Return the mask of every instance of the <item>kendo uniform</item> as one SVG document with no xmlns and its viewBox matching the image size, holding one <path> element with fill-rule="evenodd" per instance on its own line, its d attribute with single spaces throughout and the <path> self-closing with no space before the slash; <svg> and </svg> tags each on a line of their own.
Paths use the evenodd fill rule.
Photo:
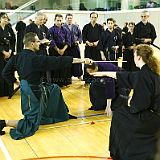
<svg viewBox="0 0 160 160">
<path fill-rule="evenodd" d="M 2 29 L 1 25 L 0 28 L 0 97 L 4 96 L 8 96 L 12 94 L 14 85 L 13 83 L 11 84 L 9 84 L 3 79 L 1 74 L 3 69 L 7 63 L 7 61 L 10 59 L 5 59 L 3 53 L 1 52 L 5 51 L 9 51 L 10 49 L 12 50 L 11 57 L 12 55 L 15 50 L 15 44 L 16 40 L 15 35 L 11 27 L 7 25 L 6 25 L 4 29 Z"/>
<path fill-rule="evenodd" d="M 111 60 L 112 61 L 116 60 L 116 56 L 117 52 L 116 54 L 114 49 L 113 48 L 113 47 L 118 45 L 119 47 L 121 44 L 122 40 L 120 36 L 115 29 L 111 32 L 107 29 L 103 32 L 103 33 L 97 47 L 100 50 L 104 52 L 102 53 L 104 53 L 107 60 Z"/>
<path fill-rule="evenodd" d="M 15 56 L 13 56 L 7 64 L 3 71 L 3 77 L 10 83 L 15 82 L 15 78 L 12 73 L 17 70 L 20 77 L 21 97 L 21 103 L 22 113 L 25 117 L 19 121 L 17 126 L 15 129 L 11 129 L 10 134 L 13 139 L 21 139 L 33 135 L 38 129 L 40 124 L 48 124 L 68 120 L 69 116 L 67 112 L 68 110 L 66 105 L 64 101 L 60 90 L 58 86 L 54 84 L 53 85 L 41 84 L 41 78 L 42 72 L 48 70 L 71 67 L 73 59 L 72 57 L 58 57 L 40 56 L 36 55 L 33 51 L 26 49 L 20 53 Z"/>
<path fill-rule="evenodd" d="M 46 36 L 47 33 L 44 33 L 43 27 L 39 27 L 33 22 L 27 26 L 25 30 L 25 34 L 31 32 L 36 33 L 34 34 L 38 34 L 37 35 L 40 40 L 42 40 L 47 37 Z M 41 55 L 48 55 L 47 52 L 46 46 L 47 48 L 46 44 L 41 44 L 38 51 L 37 50 L 36 54 Z"/>
<path fill-rule="evenodd" d="M 60 57 L 61 55 L 54 49 L 56 45 L 59 49 L 61 49 L 66 45 L 70 46 L 71 44 L 71 36 L 67 30 L 64 26 L 61 26 L 61 28 L 59 28 L 55 25 L 48 30 L 48 34 L 47 38 L 51 41 L 49 49 L 49 55 L 52 56 Z M 63 69 L 60 69 L 52 71 L 49 79 L 50 82 L 58 84 L 61 87 L 65 85 L 66 86 L 70 84 L 71 84 L 71 68 L 67 68 Z M 69 56 L 69 53 L 67 49 L 66 49 L 63 55 L 64 56 Z"/>
<path fill-rule="evenodd" d="M 155 27 L 149 22 L 148 21 L 145 25 L 142 21 L 140 22 L 139 23 L 135 25 L 134 32 L 134 40 L 136 45 L 143 43 L 143 39 L 146 38 L 151 38 L 152 42 L 150 43 L 152 44 L 157 36 L 156 34 Z"/>
<path fill-rule="evenodd" d="M 115 96 L 115 80 L 111 78 L 101 77 L 94 77 L 90 85 L 89 91 L 90 101 L 92 104 L 91 108 L 88 109 L 91 110 L 102 110 L 106 108 L 107 104 L 107 99 L 113 99 Z M 103 62 L 104 63 L 97 63 L 98 65 L 98 71 L 119 71 L 120 69 L 120 68 L 116 66 L 111 63 L 107 63 Z"/>
<path fill-rule="evenodd" d="M 118 46 L 119 44 L 118 53 L 117 51 L 116 56 L 117 60 L 119 57 L 122 57 L 122 37 L 123 31 L 119 26 L 115 26 L 117 27 L 114 27 L 114 29 L 118 35 L 119 38 L 120 36 L 120 41 L 117 43 L 119 43 Z"/>
<path fill-rule="evenodd" d="M 129 48 L 134 45 L 134 39 L 133 34 L 130 33 L 132 32 L 127 32 L 127 33 L 123 35 L 122 39 L 123 41 L 123 45 L 125 46 L 125 50 L 123 52 L 123 60 L 126 61 L 128 61 L 122 64 L 122 68 L 123 68 L 127 71 L 138 71 L 139 69 L 140 68 L 136 67 L 134 60 L 134 53 L 133 49 Z"/>
<path fill-rule="evenodd" d="M 83 27 L 82 33 L 83 43 L 86 43 L 86 41 L 92 42 L 96 42 L 96 41 L 100 40 L 102 32 L 103 32 L 103 27 L 99 24 L 95 24 L 94 28 L 91 23 L 89 23 L 87 24 Z M 85 48 L 84 55 L 85 58 L 89 58 L 93 60 L 98 61 L 102 60 L 101 58 L 100 51 L 96 48 L 98 47 L 91 47 L 86 44 Z M 83 79 L 85 82 L 86 83 L 90 83 L 92 78 L 91 77 L 86 71 L 84 67 L 84 72 Z"/>
<path fill-rule="evenodd" d="M 26 28 L 26 24 L 22 21 L 19 21 L 16 25 L 15 30 L 16 28 L 17 34 L 17 46 L 16 50 L 17 48 L 17 53 L 21 52 L 22 51 L 24 46 L 23 42 L 24 34 Z"/>
<path fill-rule="evenodd" d="M 48 32 L 48 27 L 46 25 L 42 24 L 40 27 L 41 32 L 42 31 L 44 39 L 45 37 L 46 39 Z"/>
<path fill-rule="evenodd" d="M 80 44 L 82 41 L 82 36 L 81 31 L 79 27 L 80 26 L 78 26 L 74 24 L 68 25 L 65 23 L 63 26 L 67 28 L 68 31 L 71 36 L 71 46 L 70 46 L 67 48 L 69 56 L 72 56 L 74 58 L 78 58 L 82 57 L 80 56 L 80 52 L 79 43 L 78 45 L 77 40 Z M 73 64 L 72 67 L 72 76 L 77 77 L 83 76 L 82 75 L 83 73 L 82 68 L 82 64 Z"/>
<path fill-rule="evenodd" d="M 116 97 L 112 103 L 111 109 L 113 110 L 113 114 L 110 131 L 110 141 L 109 148 L 111 156 L 114 160 L 152 160 L 156 150 L 157 134 L 160 128 L 160 76 L 152 72 L 150 68 L 145 64 L 140 71 L 127 73 L 128 72 L 122 73 L 117 73 L 117 82 L 119 93 Z M 128 96 L 129 92 L 122 92 L 122 90 L 125 90 L 133 88 L 134 90 L 133 96 L 130 103 L 130 106 L 128 106 Z"/>
</svg>

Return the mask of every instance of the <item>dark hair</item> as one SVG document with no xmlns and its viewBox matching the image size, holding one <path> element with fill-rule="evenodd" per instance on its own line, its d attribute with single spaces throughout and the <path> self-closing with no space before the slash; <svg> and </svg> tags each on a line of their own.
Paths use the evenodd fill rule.
<svg viewBox="0 0 160 160">
<path fill-rule="evenodd" d="M 63 18 L 64 17 L 60 14 L 56 14 L 54 19 L 55 21 L 57 17 L 59 17 Z"/>
<path fill-rule="evenodd" d="M 65 18 L 66 20 L 67 16 L 72 16 L 72 17 L 74 16 L 70 13 L 69 13 L 67 14 L 66 14 Z"/>
<path fill-rule="evenodd" d="M 148 45 L 146 44 L 140 44 L 138 45 L 137 45 L 135 49 L 137 56 L 141 56 L 143 60 L 154 73 L 159 74 L 159 63 L 157 58 L 153 55 L 154 53 L 153 49 Z"/>
<path fill-rule="evenodd" d="M 135 23 L 134 22 L 130 22 L 129 21 L 128 26 L 131 25 L 135 26 Z"/>
<path fill-rule="evenodd" d="M 37 39 L 34 38 L 38 35 L 32 32 L 28 32 L 30 33 L 27 33 L 24 35 L 23 42 L 26 46 L 27 44 L 28 46 L 29 42 L 33 42 Z"/>
<path fill-rule="evenodd" d="M 98 68 L 98 64 L 94 62 L 91 64 L 86 64 L 85 66 L 86 70 L 87 68 L 90 69 L 95 70 L 96 68 L 97 66 Z"/>
<path fill-rule="evenodd" d="M 7 13 L 3 12 L 2 12 L 0 14 L 0 20 L 4 15 L 8 17 L 9 20 L 8 14 L 7 16 Z"/>
<path fill-rule="evenodd" d="M 108 24 L 108 21 L 116 22 L 115 21 L 113 18 L 108 18 L 107 21 Z"/>
<path fill-rule="evenodd" d="M 96 14 L 98 18 L 98 13 L 94 12 L 90 13 L 90 18 L 92 14 Z"/>
</svg>

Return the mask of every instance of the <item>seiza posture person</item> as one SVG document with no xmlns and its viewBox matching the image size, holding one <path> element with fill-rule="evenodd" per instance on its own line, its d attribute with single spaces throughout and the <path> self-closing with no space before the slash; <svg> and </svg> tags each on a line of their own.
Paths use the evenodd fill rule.
<svg viewBox="0 0 160 160">
<path fill-rule="evenodd" d="M 134 72 L 120 72 L 122 73 L 114 72 L 103 72 L 91 73 L 95 76 L 106 76 L 111 77 L 117 79 L 118 86 L 120 90 L 130 88 L 134 89 L 132 98 L 129 106 L 126 100 L 124 100 L 128 95 L 120 93 L 119 97 L 116 98 L 112 104 L 112 110 L 114 110 L 112 120 L 110 132 L 110 144 L 109 148 L 111 156 L 114 160 L 153 160 L 156 149 L 157 138 L 157 134 L 160 128 L 160 68 L 158 59 L 153 56 L 153 51 L 151 47 L 145 44 L 141 44 L 136 47 L 134 54 L 134 59 L 136 66 L 140 68 L 140 71 Z"/>
<path fill-rule="evenodd" d="M 57 69 L 71 67 L 72 63 L 89 62 L 91 60 L 87 59 L 82 60 L 80 59 L 76 59 L 69 57 L 59 57 L 39 56 L 34 53 L 39 49 L 40 43 L 38 36 L 34 33 L 29 33 L 25 34 L 24 39 L 25 49 L 20 53 L 12 57 L 4 69 L 2 74 L 5 79 L 10 83 L 15 82 L 15 78 L 13 75 L 14 71 L 17 70 L 20 77 L 21 95 L 21 103 L 22 113 L 24 116 L 24 118 L 18 121 L 18 120 L 13 121 L 11 120 L 0 120 L 0 133 L 1 135 L 5 133 L 2 129 L 7 126 L 15 128 L 10 130 L 10 134 L 13 139 L 21 139 L 33 135 L 38 129 L 40 124 L 47 124 L 49 123 L 67 120 L 69 119 L 69 114 L 64 115 L 62 119 L 58 120 L 57 119 L 55 114 L 55 119 L 51 120 L 45 121 L 45 117 L 41 117 L 44 115 L 43 112 L 44 108 L 49 106 L 44 107 L 40 104 L 40 100 L 41 91 L 39 88 L 42 72 L 45 72 L 47 70 Z M 52 99 L 58 103 L 63 100 L 61 93 L 53 96 Z M 56 84 L 53 88 L 54 89 L 58 87 Z M 52 107 L 48 109 L 54 109 L 54 104 Z M 59 92 L 59 88 L 55 91 Z M 61 104 L 64 106 L 66 104 Z M 42 123 L 42 118 L 44 120 Z"/>
</svg>

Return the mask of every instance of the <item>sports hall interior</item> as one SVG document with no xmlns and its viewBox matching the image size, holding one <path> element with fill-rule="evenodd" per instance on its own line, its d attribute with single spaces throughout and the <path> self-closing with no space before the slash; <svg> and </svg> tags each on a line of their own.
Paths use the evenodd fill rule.
<svg viewBox="0 0 160 160">
<path fill-rule="evenodd" d="M 72 76 L 72 84 L 61 88 L 62 94 L 71 114 L 77 116 L 77 119 L 71 119 L 67 121 L 48 125 L 41 125 L 38 131 L 33 136 L 19 140 L 14 140 L 10 137 L 9 132 L 10 128 L 5 128 L 6 134 L 0 137 L 0 160 L 27 160 L 36 159 L 34 160 L 43 159 L 79 160 L 88 159 L 92 160 L 95 159 L 109 159 L 109 136 L 111 120 L 112 117 L 107 117 L 103 110 L 99 111 L 87 110 L 92 106 L 89 97 L 89 85 L 85 85 L 84 81 Z M 108 18 L 114 18 L 119 26 L 123 27 L 125 22 L 133 21 L 137 24 L 140 20 L 140 13 L 145 9 L 140 7 L 139 9 L 135 8 L 128 3 L 129 8 L 123 9 L 102 10 L 102 7 L 105 1 L 98 6 L 95 6 L 100 9 L 94 11 L 98 14 L 98 23 L 103 23 Z M 20 96 L 20 91 L 18 90 L 10 100 L 8 97 L 0 97 L 0 119 L 15 120 L 23 118 L 21 111 Z M 46 14 L 48 19 L 46 26 L 50 28 L 54 23 L 54 17 L 56 13 L 61 13 L 64 18 L 67 13 L 72 13 L 74 18 L 74 22 L 78 24 L 81 28 L 90 21 L 89 15 L 93 10 L 82 11 L 74 10 L 77 6 L 73 6 L 73 10 L 59 10 L 58 7 L 53 10 L 49 9 L 45 9 L 42 7 L 45 2 L 42 3 L 41 8 L 38 12 L 42 12 Z M 20 15 L 27 15 L 24 21 L 28 26 L 29 19 L 34 19 L 37 12 L 34 7 L 38 6 L 37 1 L 30 4 L 30 10 L 20 9 L 18 8 L 6 10 L 11 19 L 14 18 L 12 27 L 15 28 L 15 23 Z M 156 27 L 157 37 L 154 43 L 158 46 L 160 46 L 160 8 L 147 8 L 150 14 L 150 21 Z M 80 44 L 81 57 L 84 58 L 84 50 L 85 44 Z M 89 1 L 83 1 L 87 8 L 91 2 Z M 159 51 L 157 48 L 153 47 L 158 57 L 159 57 Z M 118 66 L 122 66 L 122 59 L 119 59 Z M 57 6 L 63 5 L 62 0 L 59 3 L 57 0 Z M 64 6 L 68 8 L 68 1 L 64 2 Z M 138 6 L 138 2 L 136 0 L 136 6 Z M 77 0 L 74 2 L 82 2 Z M 12 5 L 15 3 L 11 1 Z M 29 1 L 21 5 L 28 3 Z"/>
</svg>

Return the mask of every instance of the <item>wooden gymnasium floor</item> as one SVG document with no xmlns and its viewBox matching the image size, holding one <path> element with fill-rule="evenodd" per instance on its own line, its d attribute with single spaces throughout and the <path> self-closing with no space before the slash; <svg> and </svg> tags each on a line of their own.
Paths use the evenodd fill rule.
<svg viewBox="0 0 160 160">
<path fill-rule="evenodd" d="M 10 127 L 5 129 L 6 133 L 5 135 L 0 137 L 0 160 L 10 159 L 15 160 L 25 159 L 27 160 L 35 158 L 36 159 L 43 159 L 78 160 L 106 159 L 109 155 L 108 149 L 109 135 L 109 130 L 111 119 L 111 117 L 107 118 L 103 111 L 91 111 L 87 109 L 91 106 L 89 99 L 88 90 L 89 86 L 85 86 L 83 81 L 81 81 L 75 78 L 72 85 L 62 88 L 64 99 L 68 106 L 71 114 L 80 117 L 77 119 L 67 121 L 49 125 L 40 126 L 40 129 L 33 136 L 20 140 L 14 140 L 10 138 L 9 131 Z M 0 98 L 0 119 L 9 119 L 9 120 L 22 118 L 20 107 L 20 94 L 18 91 L 11 99 L 7 99 L 7 97 Z"/>
<path fill-rule="evenodd" d="M 89 86 L 85 86 L 83 81 L 77 79 L 73 79 L 73 84 L 69 86 L 62 89 L 64 99 L 68 106 L 71 114 L 79 117 L 78 119 L 49 125 L 40 126 L 40 129 L 33 136 L 20 140 L 13 140 L 10 138 L 9 131 L 10 127 L 5 129 L 6 133 L 5 135 L 0 137 L 0 160 L 19 160 L 26 159 L 24 160 L 39 159 L 76 160 L 108 159 L 105 157 L 109 157 L 108 145 L 109 143 L 109 130 L 111 121 L 111 117 L 107 117 L 104 115 L 104 111 L 91 111 L 87 109 L 91 106 L 89 99 L 88 90 Z M 18 91 L 11 99 L 7 99 L 7 97 L 0 98 L 0 119 L 18 119 L 22 118 L 20 107 L 20 96 Z M 153 47 L 155 52 L 155 56 L 160 59 L 160 52 L 157 48 Z M 84 51 L 84 45 L 80 48 Z"/>
</svg>

